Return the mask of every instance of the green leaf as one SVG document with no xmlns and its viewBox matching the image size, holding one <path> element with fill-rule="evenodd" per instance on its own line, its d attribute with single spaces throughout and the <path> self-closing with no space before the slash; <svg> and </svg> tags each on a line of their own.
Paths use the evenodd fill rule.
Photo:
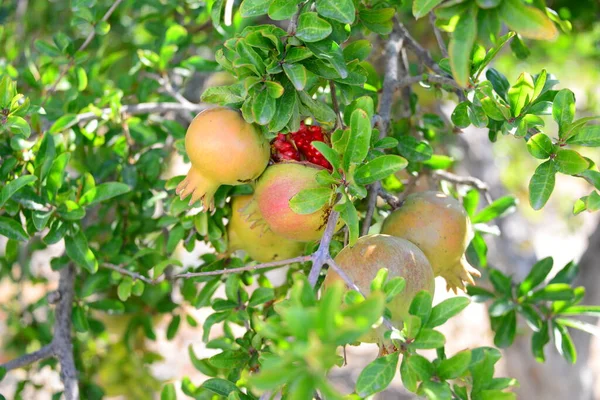
<svg viewBox="0 0 600 400">
<path fill-rule="evenodd" d="M 165 385 L 162 390 L 161 393 L 160 400 L 177 400 L 175 387 L 173 383 L 168 383 L 170 384 Z"/>
<path fill-rule="evenodd" d="M 0 216 L 0 235 L 16 241 L 27 241 L 29 238 L 28 234 L 25 231 L 20 223 L 14 220 L 4 216 Z"/>
<path fill-rule="evenodd" d="M 497 39 L 493 48 L 489 50 L 482 61 L 478 66 L 476 76 L 479 76 L 485 68 L 494 58 L 500 51 L 515 35 L 513 32 L 510 32 L 505 35 Z M 488 8 L 486 7 L 482 7 L 481 4 L 484 1 L 489 2 L 495 2 L 497 6 L 500 2 L 500 0 L 479 0 L 478 2 L 481 8 Z M 492 12 L 488 12 L 487 15 L 496 14 Z M 479 25 L 481 25 L 481 19 L 478 20 Z"/>
<path fill-rule="evenodd" d="M 267 90 L 259 91 L 254 98 L 252 104 L 252 115 L 254 116 L 254 120 L 260 125 L 267 125 L 273 118 L 275 114 L 276 110 L 276 100 L 270 96 Z"/>
<path fill-rule="evenodd" d="M 399 353 L 397 352 L 376 359 L 365 367 L 361 372 L 356 383 L 356 391 L 358 395 L 364 398 L 387 388 L 391 382 L 395 374 L 399 359 Z"/>
<path fill-rule="evenodd" d="M 89 329 L 89 322 L 84 309 L 79 306 L 74 306 L 72 310 L 72 320 L 73 326 L 77 332 L 86 333 Z"/>
<path fill-rule="evenodd" d="M 542 40 L 552 40 L 559 34 L 553 22 L 547 16 L 544 12 L 534 7 L 525 5 L 521 0 L 503 0 L 499 10 L 499 15 L 503 22 L 512 30 L 527 38 Z"/>
<path fill-rule="evenodd" d="M 434 368 L 431 362 L 424 357 L 418 354 L 413 354 L 411 355 L 406 355 L 404 358 L 406 361 L 408 368 L 415 376 L 419 380 L 424 381 L 428 381 L 433 376 L 434 372 Z"/>
<path fill-rule="evenodd" d="M 298 24 L 295 36 L 305 42 L 316 42 L 324 39 L 332 33 L 332 26 L 325 20 L 319 17 L 317 13 L 313 12 L 307 12 L 302 14 L 301 14 L 298 20 Z"/>
<path fill-rule="evenodd" d="M 483 390 L 480 392 L 478 392 L 477 400 L 516 400 L 517 398 L 515 393 L 509 392 L 505 392 L 501 390 Z"/>
<path fill-rule="evenodd" d="M 268 14 L 271 19 L 276 20 L 285 20 L 289 19 L 298 11 L 298 6 L 303 0 L 274 0 L 271 4 L 268 9 Z"/>
<path fill-rule="evenodd" d="M 97 35 L 102 36 L 106 35 L 110 30 L 110 25 L 108 22 L 101 20 L 94 27 L 94 29 Z"/>
<path fill-rule="evenodd" d="M 344 154 L 343 165 L 345 171 L 349 171 L 351 165 L 362 163 L 368 153 L 372 131 L 371 122 L 366 112 L 361 109 L 355 109 L 351 115 L 350 130 L 350 134 Z"/>
<path fill-rule="evenodd" d="M 133 280 L 129 277 L 125 277 L 120 283 L 118 286 L 117 292 L 118 296 L 121 301 L 126 301 L 131 295 L 132 288 L 133 284 Z"/>
<path fill-rule="evenodd" d="M 518 203 L 517 199 L 512 196 L 504 196 L 496 200 L 487 206 L 474 216 L 471 221 L 474 223 L 484 223 L 500 217 L 508 213 L 513 211 Z"/>
<path fill-rule="evenodd" d="M 75 114 L 66 114 L 59 118 L 50 128 L 49 133 L 53 134 L 61 132 L 69 128 L 74 125 L 78 122 L 78 116 Z"/>
<path fill-rule="evenodd" d="M 426 328 L 422 328 L 419 332 L 414 341 L 409 345 L 413 349 L 435 349 L 444 346 L 446 340 L 443 334 L 435 330 Z"/>
<path fill-rule="evenodd" d="M 502 298 L 497 300 L 489 306 L 489 315 L 493 317 L 499 317 L 507 314 L 507 313 L 515 308 L 515 303 L 511 300 L 506 298 Z"/>
<path fill-rule="evenodd" d="M 27 185 L 28 185 L 37 180 L 37 177 L 33 175 L 24 175 L 8 183 L 4 186 L 0 192 L 0 208 L 2 208 L 8 199 L 10 199 L 14 194 Z"/>
<path fill-rule="evenodd" d="M 357 211 L 354 205 L 350 200 L 346 199 L 344 203 L 336 207 L 336 210 L 340 212 L 340 217 L 345 223 L 348 228 L 349 232 L 349 243 L 352 247 L 358 238 L 359 234 L 359 220 Z"/>
<path fill-rule="evenodd" d="M 291 198 L 289 202 L 290 208 L 296 213 L 302 215 L 311 214 L 321 209 L 331 200 L 333 192 L 329 187 L 318 187 L 316 188 L 306 189 L 301 191 Z"/>
<path fill-rule="evenodd" d="M 437 375 L 444 380 L 455 379 L 459 377 L 466 372 L 468 368 L 471 361 L 471 351 L 469 350 L 459 352 L 452 357 L 441 361 L 437 368 Z"/>
<path fill-rule="evenodd" d="M 409 309 L 409 314 L 417 316 L 421 319 L 422 324 L 425 325 L 428 320 L 432 310 L 432 294 L 425 290 L 421 290 L 416 294 L 411 303 Z"/>
<path fill-rule="evenodd" d="M 562 140 L 570 125 L 574 119 L 576 110 L 574 93 L 568 89 L 561 89 L 556 95 L 553 102 L 552 113 L 553 118 L 559 126 L 559 136 Z"/>
<path fill-rule="evenodd" d="M 462 87 L 468 87 L 471 73 L 471 53 L 477 34 L 477 12 L 478 8 L 473 5 L 469 7 L 459 15 L 456 27 L 451 37 L 448 49 L 450 60 L 450 64 L 453 75 L 458 84 Z"/>
<path fill-rule="evenodd" d="M 524 318 L 526 322 L 532 330 L 532 331 L 537 332 L 542 328 L 543 321 L 538 312 L 531 306 L 527 304 L 521 304 L 517 309 L 520 315 Z"/>
<path fill-rule="evenodd" d="M 394 173 L 405 168 L 408 164 L 408 161 L 402 157 L 395 155 L 384 155 L 375 158 L 372 160 L 358 167 L 354 174 L 355 182 L 360 185 L 367 185 L 385 178 Z"/>
<path fill-rule="evenodd" d="M 539 210 L 544 207 L 551 195 L 555 185 L 555 177 L 556 171 L 553 163 L 549 160 L 539 165 L 531 179 L 529 185 L 529 196 L 530 204 L 534 210 Z"/>
<path fill-rule="evenodd" d="M 426 15 L 444 0 L 414 0 L 412 10 L 414 17 L 417 19 L 421 18 Z"/>
<path fill-rule="evenodd" d="M 240 351 L 227 350 L 210 358 L 209 361 L 214 367 L 219 368 L 225 368 L 229 369 L 238 367 L 242 366 L 249 360 L 250 356 L 247 352 Z"/>
<path fill-rule="evenodd" d="M 201 97 L 201 100 L 207 103 L 224 105 L 240 103 L 245 100 L 245 96 L 243 95 L 241 87 L 238 85 L 232 85 L 228 86 L 221 86 L 211 87 L 205 90 Z"/>
<path fill-rule="evenodd" d="M 356 11 L 352 0 L 316 0 L 316 8 L 318 13 L 323 16 L 340 22 L 344 24 L 352 24 L 355 19 L 355 15 Z"/>
<path fill-rule="evenodd" d="M 11 132 L 15 134 L 20 134 L 27 138 L 31 135 L 31 129 L 29 125 L 25 119 L 19 116 L 12 115 L 7 118 L 6 125 Z"/>
<path fill-rule="evenodd" d="M 363 39 L 354 41 L 346 46 L 343 50 L 343 54 L 346 61 L 350 62 L 354 60 L 363 61 L 367 59 L 373 48 L 373 44 L 367 40 Z M 361 106 L 357 108 L 362 108 Z"/>
<path fill-rule="evenodd" d="M 517 81 L 508 91 L 509 102 L 512 113 L 514 117 L 519 117 L 526 106 L 530 104 L 532 100 L 534 91 L 534 84 L 532 76 L 524 71 L 519 77 Z"/>
<path fill-rule="evenodd" d="M 567 328 L 560 323 L 556 322 L 553 322 L 553 325 L 555 346 L 564 359 L 570 363 L 575 364 L 577 357 L 577 353 L 573 342 Z"/>
<path fill-rule="evenodd" d="M 542 133 L 538 133 L 533 136 L 527 141 L 527 148 L 530 154 L 534 157 L 540 159 L 546 159 L 550 157 L 554 152 L 554 146 L 550 138 L 546 135 Z"/>
<path fill-rule="evenodd" d="M 586 170 L 589 166 L 589 162 L 577 152 L 573 150 L 559 149 L 556 153 L 554 160 L 557 170 L 562 173 L 570 175 L 575 175 L 581 173 Z"/>
<path fill-rule="evenodd" d="M 531 341 L 532 348 L 532 352 L 537 362 L 545 362 L 544 348 L 546 344 L 550 341 L 549 331 L 547 322 L 543 322 L 542 326 L 539 331 L 534 333 L 532 337 L 532 343 Z"/>
<path fill-rule="evenodd" d="M 532 301 L 567 301 L 571 300 L 574 296 L 573 290 L 569 284 L 563 283 L 552 283 L 541 289 L 529 295 L 528 298 Z"/>
<path fill-rule="evenodd" d="M 600 317 L 600 305 L 575 305 L 565 309 L 560 312 L 561 315 L 587 315 L 596 317 Z"/>
<path fill-rule="evenodd" d="M 475 106 L 474 104 L 470 104 L 467 110 L 467 114 L 470 122 L 476 127 L 480 128 L 484 128 L 488 125 L 489 121 L 488 116 L 483 108 L 479 106 Z"/>
<path fill-rule="evenodd" d="M 255 289 L 249 300 L 248 305 L 251 307 L 255 307 L 261 304 L 263 304 L 274 299 L 275 295 L 274 290 L 271 288 L 262 287 Z"/>
<path fill-rule="evenodd" d="M 471 123 L 471 121 L 468 114 L 469 108 L 470 103 L 467 101 L 463 101 L 457 105 L 452 114 L 451 117 L 452 122 L 459 128 L 464 128 L 468 127 Z"/>
<path fill-rule="evenodd" d="M 584 127 L 568 139 L 567 138 L 567 143 L 574 145 L 590 147 L 600 147 L 600 125 L 590 125 Z"/>
<path fill-rule="evenodd" d="M 314 141 L 310 144 L 319 151 L 326 159 L 326 160 L 330 162 L 332 166 L 334 171 L 338 171 L 340 168 L 340 157 L 337 152 L 333 149 L 327 144 L 323 142 Z"/>
<path fill-rule="evenodd" d="M 407 135 L 403 135 L 397 138 L 399 142 L 398 146 L 398 150 L 401 156 L 412 162 L 421 162 L 429 160 L 432 156 L 433 150 L 429 144 L 425 141 L 420 141 L 416 138 L 412 136 Z"/>
<path fill-rule="evenodd" d="M 181 320 L 181 316 L 177 315 L 174 315 L 172 319 L 167 328 L 166 334 L 167 340 L 172 340 L 175 336 L 176 335 L 180 325 Z"/>
<path fill-rule="evenodd" d="M 121 195 L 129 192 L 131 189 L 128 185 L 118 182 L 106 182 L 92 188 L 85 192 L 81 197 L 78 203 L 83 206 L 90 206 L 98 203 Z"/>
<path fill-rule="evenodd" d="M 254 17 L 262 15 L 267 14 L 269 8 L 272 0 L 243 0 L 240 6 L 239 10 L 242 17 L 245 18 Z"/>
<path fill-rule="evenodd" d="M 204 382 L 201 387 L 211 391 L 212 392 L 222 396 L 228 396 L 232 392 L 239 392 L 239 390 L 234 383 L 223 379 L 217 378 L 211 378 Z"/>
<path fill-rule="evenodd" d="M 62 53 L 56 46 L 48 43 L 39 39 L 37 39 L 34 43 L 34 47 L 39 51 L 42 53 L 52 57 L 59 57 L 63 54 Z"/>
<path fill-rule="evenodd" d="M 418 379 L 416 374 L 410 367 L 409 360 L 417 355 L 409 357 L 403 357 L 403 359 L 400 368 L 400 372 L 403 385 L 408 390 L 412 392 L 416 392 L 417 388 L 417 381 Z"/>
<path fill-rule="evenodd" d="M 424 396 L 429 399 L 452 399 L 452 393 L 449 385 L 447 382 L 443 382 L 425 381 L 419 388 L 417 393 Z"/>
<path fill-rule="evenodd" d="M 500 318 L 499 326 L 497 327 L 496 332 L 494 339 L 494 345 L 500 348 L 505 348 L 510 346 L 513 342 L 516 334 L 516 312 L 513 310 L 508 313 Z"/>
<path fill-rule="evenodd" d="M 297 92 L 302 102 L 310 112 L 317 121 L 321 123 L 330 123 L 336 120 L 336 115 L 334 111 L 326 104 L 322 102 L 314 100 L 311 96 L 304 91 L 299 91 L 301 92 Z"/>
<path fill-rule="evenodd" d="M 553 257 L 546 257 L 535 264 L 527 276 L 519 286 L 519 295 L 524 295 L 536 287 L 543 282 L 551 271 L 553 266 Z"/>
<path fill-rule="evenodd" d="M 308 77 L 306 68 L 300 64 L 293 64 L 283 63 L 283 69 L 286 75 L 290 81 L 299 92 L 304 89 L 307 83 Z"/>
<path fill-rule="evenodd" d="M 275 99 L 279 98 L 283 95 L 284 91 L 283 87 L 280 83 L 272 81 L 269 81 L 265 82 L 266 89 L 269 95 L 270 96 Z"/>
<path fill-rule="evenodd" d="M 379 8 L 375 9 L 361 8 L 359 12 L 359 20 L 370 30 L 381 35 L 387 35 L 393 30 L 393 24 L 392 20 L 396 12 L 396 8 Z"/>
<path fill-rule="evenodd" d="M 470 304 L 470 299 L 466 297 L 452 297 L 444 300 L 432 308 L 430 316 L 425 327 L 432 328 L 442 325 L 451 318 L 458 314 Z"/>
<path fill-rule="evenodd" d="M 94 254 L 91 250 L 88 245 L 87 239 L 81 230 L 78 230 L 75 234 L 65 235 L 65 243 L 66 253 L 69 258 L 79 266 L 85 269 L 92 274 L 96 272 L 98 268 L 98 263 Z"/>
</svg>

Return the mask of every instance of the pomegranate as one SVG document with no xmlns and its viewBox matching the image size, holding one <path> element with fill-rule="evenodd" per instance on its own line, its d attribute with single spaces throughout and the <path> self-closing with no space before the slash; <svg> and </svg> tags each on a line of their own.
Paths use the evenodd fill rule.
<svg viewBox="0 0 600 400">
<path fill-rule="evenodd" d="M 311 214 L 298 214 L 290 208 L 289 201 L 302 190 L 320 187 L 316 180 L 316 176 L 322 168 L 313 164 L 294 162 L 286 162 L 269 166 L 257 182 L 255 191 L 254 200 L 245 210 L 245 214 L 250 215 L 257 214 L 275 234 L 291 240 L 306 242 L 320 239 L 325 228 L 332 206 L 326 205 Z M 342 226 L 340 222 L 338 229 Z"/>
<path fill-rule="evenodd" d="M 259 262 L 267 262 L 291 258 L 299 256 L 303 253 L 304 247 L 304 243 L 286 239 L 276 235 L 269 230 L 262 229 L 260 225 L 260 221 L 253 221 L 247 216 L 242 215 L 241 210 L 245 208 L 252 200 L 252 195 L 235 196 L 232 201 L 232 214 L 228 225 L 229 251 L 243 250 L 252 258 Z"/>
<path fill-rule="evenodd" d="M 176 192 L 182 200 L 191 194 L 190 206 L 201 198 L 205 210 L 214 210 L 213 198 L 214 194 L 220 185 L 238 185 L 250 182 L 257 178 L 264 170 L 268 163 L 270 155 L 269 144 L 257 127 L 246 122 L 238 111 L 222 107 L 219 107 L 203 111 L 194 118 L 187 131 L 185 141 L 185 147 L 192 165 L 186 177 L 176 188 Z"/>
<path fill-rule="evenodd" d="M 284 161 L 288 160 L 303 161 L 307 161 L 331 170 L 332 166 L 325 158 L 311 143 L 317 141 L 327 143 L 328 139 L 320 126 L 312 125 L 306 125 L 302 122 L 299 130 L 286 135 L 279 133 L 272 143 L 272 156 L 275 161 Z"/>
<path fill-rule="evenodd" d="M 387 217 L 383 224 L 381 232 L 406 239 L 417 245 L 429 259 L 436 276 L 441 276 L 447 281 L 447 289 L 456 292 L 458 288 L 465 290 L 465 282 L 474 284 L 473 276 L 479 277 L 480 273 L 467 262 L 464 254 L 472 236 L 471 226 L 467 213 L 458 201 L 439 192 L 428 191 L 409 195 L 402 206 Z"/>
<path fill-rule="evenodd" d="M 405 290 L 396 297 L 387 305 L 392 314 L 391 323 L 401 329 L 413 298 L 420 291 L 425 290 L 433 295 L 435 286 L 433 270 L 424 253 L 416 246 L 407 240 L 387 235 L 377 234 L 359 238 L 353 247 L 347 246 L 336 256 L 335 261 L 360 289 L 367 296 L 370 292 L 370 284 L 381 268 L 388 268 L 388 278 L 403 277 L 406 282 Z M 382 343 L 385 327 L 370 332 L 361 338 L 361 342 L 372 343 Z M 334 271 L 329 269 L 322 288 L 326 288 L 342 278 Z"/>
</svg>

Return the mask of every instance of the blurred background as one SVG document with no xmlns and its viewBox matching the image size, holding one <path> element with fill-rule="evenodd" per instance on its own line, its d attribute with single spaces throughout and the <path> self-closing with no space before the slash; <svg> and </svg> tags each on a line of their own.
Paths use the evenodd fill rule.
<svg viewBox="0 0 600 400">
<path fill-rule="evenodd" d="M 489 185 L 494 198 L 509 194 L 517 196 L 521 202 L 516 212 L 499 221 L 500 236 L 487 235 L 490 264 L 522 279 L 537 260 L 552 255 L 557 270 L 573 259 L 580 262 L 580 275 L 577 283 L 586 287 L 586 304 L 600 304 L 600 226 L 597 214 L 584 213 L 574 216 L 572 210 L 574 200 L 589 193 L 585 181 L 558 175 L 557 188 L 543 211 L 533 211 L 527 201 L 527 184 L 537 162 L 528 156 L 523 141 L 501 136 L 493 145 L 488 139 L 487 131 L 471 127 L 444 140 L 445 149 L 457 160 L 456 174 L 479 177 Z M 155 316 L 155 340 L 149 340 L 143 332 L 137 332 L 134 349 L 128 348 L 121 339 L 131 316 L 98 316 L 109 329 L 101 340 L 85 342 L 84 358 L 94 365 L 94 375 L 109 399 L 149 399 L 165 380 L 179 381 L 185 376 L 197 385 L 205 378 L 194 365 L 193 357 L 202 358 L 217 354 L 217 350 L 207 349 L 201 339 L 201 325 L 210 310 L 190 308 L 185 311 L 190 318 L 173 340 L 166 340 L 166 329 L 171 319 L 163 314 Z M 572 33 L 562 33 L 556 41 L 532 43 L 528 58 L 519 58 L 507 47 L 492 65 L 513 82 L 523 70 L 535 75 L 544 67 L 560 81 L 558 88 L 568 87 L 576 93 L 578 116 L 600 115 L 600 3 L 596 0 L 548 0 L 547 4 L 573 23 Z M 50 259 L 64 252 L 63 242 L 41 250 L 32 247 L 20 252 L 18 260 L 2 268 L 11 268 L 16 276 L 29 278 L 12 280 L 5 277 L 0 280 L 0 364 L 24 349 L 34 350 L 48 324 L 47 307 L 41 306 L 48 291 L 57 288 L 57 274 L 50 268 Z M 537 364 L 531 354 L 529 329 L 523 329 L 514 345 L 505 352 L 497 374 L 518 378 L 521 387 L 516 390 L 520 399 L 600 399 L 600 342 L 594 336 L 573 331 L 579 357 L 576 365 L 570 366 L 552 349 L 548 351 L 546 364 Z M 40 75 L 35 64 L 43 62 L 33 44 L 36 39 L 48 39 L 60 30 L 77 31 L 77 24 L 64 25 L 70 13 L 68 0 L 5 0 L 0 3 L 0 73 L 18 77 L 21 90 L 37 103 L 35 82 L 52 82 L 58 71 L 48 71 Z M 113 26 L 110 39 L 102 41 L 100 54 L 111 54 L 99 64 L 97 76 L 118 88 L 135 84 L 134 61 L 140 49 L 150 46 L 161 33 L 162 16 L 155 11 L 162 1 L 140 0 L 116 11 L 111 20 Z M 186 20 L 188 32 L 194 32 L 194 52 L 201 58 L 191 76 L 179 76 L 177 83 L 189 101 L 197 102 L 204 87 L 226 83 L 228 76 L 208 71 L 214 66 L 214 40 L 221 40 L 206 17 L 199 14 L 195 20 Z M 10 372 L 0 384 L 0 392 L 8 399 L 49 399 L 62 388 L 58 374 L 49 365 L 43 364 Z M 449 340 L 448 351 L 452 353 L 471 346 L 494 345 L 485 305 L 472 303 L 462 314 L 447 323 L 442 330 Z M 347 348 L 349 365 L 331 372 L 338 388 L 350 393 L 360 370 L 377 355 L 374 345 Z M 407 12 L 403 20 L 417 39 L 438 56 L 436 41 L 425 18 L 416 24 Z M 423 112 L 443 112 L 448 118 L 456 103 L 455 97 L 436 98 L 424 91 L 418 91 Z M 213 251 L 209 246 L 200 243 L 191 254 L 180 248 L 179 255 L 186 265 L 194 265 L 201 253 Z M 402 389 L 400 379 L 377 399 L 409 399 L 413 397 Z M 188 166 L 174 153 L 164 178 L 185 174 Z M 372 37 L 375 47 L 371 61 L 379 69 L 383 46 L 381 38 Z M 181 0 L 181 9 L 195 10 L 206 5 L 204 1 Z M 581 149 L 582 154 L 600 162 L 600 152 L 592 149 Z M 448 296 L 440 283 L 436 302 Z M 6 242 L 0 236 L 0 254 L 4 255 Z M 285 272 L 270 273 L 274 282 Z M 98 0 L 104 10 L 111 2 Z M 214 328 L 211 336 L 219 336 L 219 328 Z M 27 378 L 34 384 L 22 384 Z M 552 137 L 557 132 L 545 131 Z M 175 301 L 182 294 L 174 293 Z M 106 82 L 91 82 L 101 86 Z M 183 12 L 174 7 L 175 14 Z"/>
</svg>

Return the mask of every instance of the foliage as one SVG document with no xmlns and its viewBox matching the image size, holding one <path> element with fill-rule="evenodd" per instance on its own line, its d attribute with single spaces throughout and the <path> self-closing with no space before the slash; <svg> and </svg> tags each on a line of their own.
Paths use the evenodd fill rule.
<svg viewBox="0 0 600 400">
<path fill-rule="evenodd" d="M 155 341 L 157 320 L 168 319 L 167 340 L 172 340 L 184 324 L 197 328 L 207 346 L 222 352 L 204 360 L 189 349 L 191 364 L 210 379 L 198 384 L 183 376 L 177 384 L 191 398 L 256 399 L 282 392 L 288 398 L 364 398 L 387 388 L 398 369 L 406 389 L 430 399 L 512 399 L 516 380 L 493 376 L 501 352 L 491 347 L 468 349 L 447 357 L 444 335 L 435 330 L 474 301 L 492 301 L 489 310 L 497 348 L 511 346 L 517 333 L 517 314 L 533 329 L 532 354 L 543 363 L 545 345 L 553 338 L 558 351 L 572 364 L 577 358 L 568 328 L 595 333 L 593 326 L 573 317 L 600 314 L 598 306 L 581 305 L 584 288 L 571 286 L 578 267 L 572 262 L 551 278 L 552 259 L 539 260 L 521 283 L 488 265 L 485 236 L 493 230 L 488 224 L 520 206 L 511 195 L 480 205 L 481 185 L 448 172 L 457 161 L 448 155 L 443 144 L 467 125 L 487 129 L 492 143 L 501 135 L 520 139 L 531 156 L 543 162 L 529 174 L 530 207 L 541 210 L 552 194 L 558 173 L 584 179 L 593 187 L 589 195 L 575 200 L 574 213 L 600 210 L 600 173 L 594 161 L 579 154 L 580 147 L 600 147 L 600 128 L 595 117 L 576 117 L 575 95 L 544 69 L 535 75 L 524 71 L 514 83 L 489 65 L 508 43 L 516 58 L 528 55 L 529 39 L 551 39 L 572 26 L 541 0 L 469 0 L 456 2 L 363 0 L 117 1 L 76 0 L 30 4 L 29 13 L 47 22 L 10 20 L 0 27 L 0 235 L 6 238 L 6 249 L 0 259 L 0 278 L 15 282 L 48 283 L 28 268 L 32 253 L 52 247 L 65 250 L 51 260 L 52 270 L 61 272 L 59 300 L 46 296 L 30 304 L 2 305 L 11 334 L 3 346 L 15 356 L 46 348 L 53 350 L 32 360 L 68 371 L 68 357 L 57 351 L 56 336 L 71 331 L 80 396 L 95 400 L 128 388 L 110 386 L 107 364 L 151 389 L 159 386 L 145 369 L 161 357 L 137 346 L 145 340 Z M 240 109 L 245 121 L 257 124 L 268 140 L 280 133 L 296 132 L 305 120 L 331 131 L 329 143 L 313 142 L 334 169 L 321 171 L 316 179 L 321 187 L 295 195 L 289 202 L 295 213 L 309 213 L 331 204 L 330 224 L 335 227 L 338 214 L 347 228 L 348 239 L 327 229 L 321 244 L 307 244 L 305 255 L 291 261 L 257 265 L 244 254 L 229 254 L 226 224 L 231 214 L 230 196 L 252 193 L 252 185 L 224 186 L 215 193 L 215 213 L 192 207 L 173 194 L 183 176 L 169 177 L 168 168 L 172 155 L 185 156 L 185 125 L 209 103 Z M 460 199 L 475 227 L 467 256 L 485 275 L 478 286 L 469 286 L 466 297 L 453 297 L 433 306 L 431 296 L 423 292 L 414 297 L 405 326 L 389 327 L 386 305 L 403 291 L 402 283 L 379 274 L 368 296 L 337 286 L 318 295 L 311 271 L 321 280 L 323 262 L 334 268 L 330 256 L 370 231 L 411 191 L 410 179 L 438 173 L 448 192 Z M 344 397 L 327 381 L 328 372 L 345 361 L 338 355 L 339 347 L 354 344 L 375 324 L 386 330 L 394 351 L 377 358 L 359 374 L 354 393 Z M 405 23 L 434 14 L 429 32 L 441 35 L 440 56 L 435 58 L 410 35 Z M 198 258 L 192 267 L 182 265 L 180 250 L 193 251 L 203 241 L 215 250 Z M 275 288 L 264 274 L 264 269 L 292 264 L 283 284 Z M 425 105 L 427 98 L 456 102 L 450 119 Z M 227 85 L 207 85 L 201 95 L 197 77 L 227 73 Z M 121 316 L 125 322 L 117 345 L 108 334 Z M 211 308 L 205 321 L 196 321 L 187 310 L 191 308 Z M 160 399 L 175 399 L 175 383 L 163 384 Z M 0 7 L 0 17 L 18 15 L 17 3 Z M 121 357 L 136 348 L 144 354 L 128 363 Z M 436 348 L 437 358 L 431 361 L 418 352 Z M 410 66 L 400 62 L 408 50 L 414 57 Z M 395 173 L 406 169 L 410 182 L 402 182 Z M 25 379 L 18 384 L 18 393 L 34 383 Z M 66 398 L 77 398 L 68 386 L 64 376 Z M 222 335 L 210 334 L 214 325 L 222 325 Z M 14 367 L 3 363 L 0 379 Z M 423 89 L 418 97 L 410 88 L 418 83 Z M 447 58 L 441 31 L 448 34 Z M 51 304 L 57 303 L 56 312 L 45 318 Z M 245 333 L 236 336 L 233 326 L 241 326 Z M 214 295 L 222 287 L 225 298 Z M 388 201 L 377 205 L 377 195 Z M 504 24 L 510 32 L 500 36 Z"/>
</svg>

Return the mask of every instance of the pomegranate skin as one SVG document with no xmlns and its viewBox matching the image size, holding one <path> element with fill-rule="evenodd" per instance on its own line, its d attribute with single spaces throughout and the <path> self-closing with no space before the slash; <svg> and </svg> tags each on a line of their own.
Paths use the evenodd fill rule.
<svg viewBox="0 0 600 400">
<path fill-rule="evenodd" d="M 401 329 L 413 298 L 420 291 L 425 290 L 433 295 L 435 286 L 434 275 L 430 264 L 423 252 L 416 246 L 407 240 L 387 235 L 377 234 L 360 237 L 353 247 L 347 246 L 335 257 L 335 262 L 361 290 L 365 295 L 369 295 L 371 283 L 381 268 L 388 268 L 388 279 L 396 277 L 403 277 L 406 282 L 405 290 L 388 303 L 388 307 L 392 314 L 391 323 Z M 383 343 L 383 334 L 386 329 L 381 327 L 373 330 L 360 339 L 361 342 L 370 343 Z M 337 281 L 342 281 L 341 277 L 330 268 L 323 284 L 324 290 Z"/>
<path fill-rule="evenodd" d="M 190 206 L 201 198 L 205 209 L 210 210 L 214 209 L 213 198 L 214 194 L 220 185 L 239 185 L 251 182 L 260 176 L 266 167 L 270 157 L 270 145 L 257 127 L 252 124 L 247 123 L 239 112 L 225 107 L 218 107 L 203 111 L 196 116 L 188 128 L 185 140 L 185 147 L 192 165 L 186 177 L 177 187 L 176 192 L 182 200 L 191 194 Z"/>
<path fill-rule="evenodd" d="M 302 190 L 320 187 L 316 180 L 316 176 L 323 168 L 308 163 L 288 162 L 269 166 L 257 182 L 255 193 L 255 205 L 249 205 L 249 212 L 258 211 L 269 228 L 277 235 L 293 240 L 304 242 L 314 241 L 320 239 L 326 226 L 331 209 L 330 205 L 326 205 L 314 213 L 301 215 L 294 212 L 289 205 L 289 200 Z M 341 228 L 342 224 L 340 222 L 337 229 Z"/>
<path fill-rule="evenodd" d="M 304 243 L 289 240 L 276 235 L 272 231 L 263 229 L 260 221 L 255 221 L 242 214 L 242 210 L 252 201 L 253 195 L 235 196 L 232 201 L 232 214 L 227 228 L 229 243 L 229 251 L 243 250 L 253 259 L 259 262 L 267 262 L 292 258 L 302 255 L 305 246 Z"/>
<path fill-rule="evenodd" d="M 465 290 L 465 283 L 474 284 L 473 276 L 480 276 L 479 272 L 468 264 L 464 255 L 472 236 L 472 229 L 467 213 L 459 202 L 455 199 L 438 192 L 428 191 L 409 195 L 402 206 L 387 217 L 383 224 L 381 232 L 387 234 L 406 239 L 417 245 L 428 258 L 433 268 L 435 276 L 441 276 L 447 281 L 447 290 L 452 290 L 456 293 L 457 289 Z"/>
</svg>

